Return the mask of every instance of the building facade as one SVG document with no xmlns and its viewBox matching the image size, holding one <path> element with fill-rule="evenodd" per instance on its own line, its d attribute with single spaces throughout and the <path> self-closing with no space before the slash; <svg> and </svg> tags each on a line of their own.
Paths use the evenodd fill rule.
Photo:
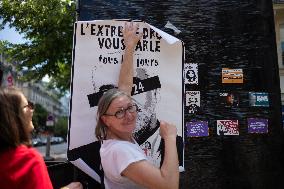
<svg viewBox="0 0 284 189">
<path fill-rule="evenodd" d="M 22 76 L 22 73 L 18 72 L 13 64 L 14 63 L 9 63 L 7 62 L 7 58 L 4 53 L 0 53 L 0 85 L 3 87 L 9 87 L 13 86 L 22 90 L 24 94 L 28 99 L 29 100 L 36 104 L 39 104 L 47 110 L 50 114 L 54 115 L 55 118 L 62 116 L 63 116 L 63 110 L 61 102 L 53 95 L 57 93 L 55 92 L 57 91 L 51 91 L 46 89 L 43 82 L 23 82 L 18 79 Z"/>
<path fill-rule="evenodd" d="M 276 38 L 277 52 L 278 57 L 279 73 L 280 81 L 281 97 L 283 121 L 282 121 L 284 126 L 284 0 L 273 0 L 274 17 L 275 27 Z"/>
</svg>

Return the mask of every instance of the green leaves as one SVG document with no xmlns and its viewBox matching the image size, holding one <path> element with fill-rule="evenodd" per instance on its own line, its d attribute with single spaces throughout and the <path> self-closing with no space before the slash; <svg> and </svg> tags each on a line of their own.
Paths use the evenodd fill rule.
<svg viewBox="0 0 284 189">
<path fill-rule="evenodd" d="M 54 127 L 54 135 L 56 136 L 60 136 L 64 138 L 66 138 L 68 129 L 68 121 L 67 117 L 62 117 L 58 118 L 58 120 Z"/>
<path fill-rule="evenodd" d="M 11 27 L 15 27 L 18 32 L 25 35 L 23 36 L 28 42 L 21 44 L 2 43 L 5 48 L 5 53 L 9 55 L 14 61 L 18 62 L 17 66 L 19 70 L 25 70 L 24 79 L 29 80 L 39 80 L 46 75 L 50 77 L 53 85 L 63 91 L 69 88 L 70 83 L 72 44 L 73 24 L 75 20 L 75 2 L 68 0 L 3 0 L 0 4 L 0 17 L 3 21 L 2 25 L 8 23 Z"/>
<path fill-rule="evenodd" d="M 35 104 L 35 109 L 33 117 L 33 122 L 35 129 L 36 130 L 38 131 L 43 130 L 45 129 L 46 123 L 47 118 L 48 114 L 47 110 L 42 106 L 39 104 Z"/>
</svg>

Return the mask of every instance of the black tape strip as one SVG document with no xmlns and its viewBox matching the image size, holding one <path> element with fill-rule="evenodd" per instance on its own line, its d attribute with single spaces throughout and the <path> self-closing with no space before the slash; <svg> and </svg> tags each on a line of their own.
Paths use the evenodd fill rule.
<svg viewBox="0 0 284 189">
<path fill-rule="evenodd" d="M 131 95 L 136 95 L 142 93 L 159 88 L 161 88 L 161 84 L 158 76 L 153 76 L 155 77 L 148 78 L 144 80 L 140 80 L 139 78 L 134 78 L 133 84 L 134 84 L 133 88 L 132 89 Z"/>
<path fill-rule="evenodd" d="M 161 86 L 160 81 L 158 76 L 153 76 L 155 77 L 148 78 L 144 80 L 134 77 L 133 80 L 133 85 L 131 95 L 136 95 L 142 93 L 159 88 L 161 88 Z M 93 107 L 98 105 L 99 100 L 102 96 L 106 90 L 103 90 L 96 93 L 94 93 L 87 95 L 90 107 Z"/>
</svg>

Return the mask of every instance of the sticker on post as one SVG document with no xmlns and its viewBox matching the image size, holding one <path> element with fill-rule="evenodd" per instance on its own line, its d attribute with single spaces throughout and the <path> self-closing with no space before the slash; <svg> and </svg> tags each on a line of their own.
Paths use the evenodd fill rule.
<svg viewBox="0 0 284 189">
<path fill-rule="evenodd" d="M 243 83 L 243 70 L 241 69 L 236 69 L 222 68 L 222 83 Z"/>
<path fill-rule="evenodd" d="M 264 92 L 249 92 L 249 102 L 250 106 L 267 107 L 269 107 L 269 98 L 268 93 Z"/>
<path fill-rule="evenodd" d="M 238 120 L 217 120 L 217 135 L 239 135 Z"/>
<path fill-rule="evenodd" d="M 268 133 L 268 119 L 258 118 L 248 118 L 248 133 Z"/>
<path fill-rule="evenodd" d="M 188 108 L 188 112 L 189 114 L 193 114 L 197 112 L 199 110 L 200 106 L 200 91 L 186 91 L 186 107 Z"/>
<path fill-rule="evenodd" d="M 208 123 L 207 121 L 202 121 L 196 120 L 198 121 L 194 121 L 188 122 L 186 123 L 187 131 L 187 137 L 198 137 L 209 136 L 209 132 Z"/>
<path fill-rule="evenodd" d="M 190 63 L 188 64 L 184 64 L 184 81 L 185 79 L 184 83 L 187 84 L 194 84 L 198 85 L 198 64 L 194 63 Z"/>
</svg>

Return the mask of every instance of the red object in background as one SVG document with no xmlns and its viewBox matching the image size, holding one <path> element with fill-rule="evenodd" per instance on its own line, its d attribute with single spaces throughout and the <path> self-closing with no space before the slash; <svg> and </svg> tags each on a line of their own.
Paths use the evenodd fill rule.
<svg viewBox="0 0 284 189">
<path fill-rule="evenodd" d="M 7 87 L 10 87 L 14 85 L 13 82 L 13 77 L 11 73 L 9 71 L 7 78 Z"/>
</svg>

